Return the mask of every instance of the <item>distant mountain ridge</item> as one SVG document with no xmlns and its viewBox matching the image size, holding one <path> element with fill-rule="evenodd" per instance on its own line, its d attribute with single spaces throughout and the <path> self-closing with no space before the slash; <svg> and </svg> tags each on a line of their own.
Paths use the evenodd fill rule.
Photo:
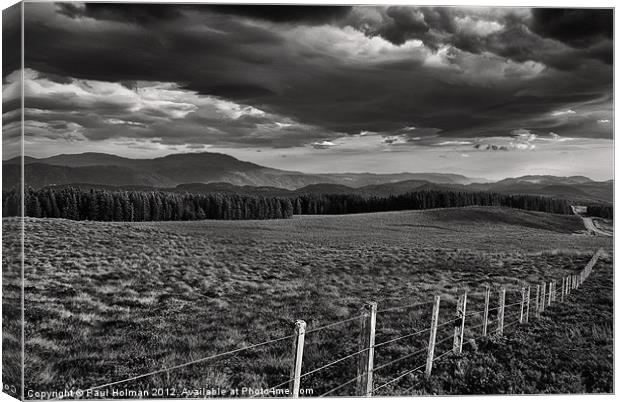
<svg viewBox="0 0 620 402">
<path fill-rule="evenodd" d="M 152 159 L 131 159 L 103 153 L 84 153 L 82 154 L 65 154 L 44 158 L 24 157 L 26 180 L 29 185 L 36 188 L 48 185 L 56 185 L 81 182 L 82 183 L 123 185 L 147 185 L 159 187 L 172 187 L 186 183 L 201 183 L 226 182 L 240 186 L 273 186 L 292 190 L 309 185 L 325 183 L 340 184 L 355 187 L 414 179 L 440 183 L 465 184 L 476 181 L 463 175 L 434 173 L 409 173 L 387 174 L 357 173 L 325 174 L 310 174 L 264 167 L 250 162 L 241 161 L 231 156 L 219 153 L 202 153 L 174 154 Z M 20 157 L 2 162 L 5 169 L 4 179 L 6 188 L 18 182 Z M 99 168 L 102 174 L 96 174 Z"/>
<path fill-rule="evenodd" d="M 456 174 L 430 173 L 408 173 L 386 174 L 358 173 L 313 174 L 275 169 L 240 160 L 228 155 L 217 153 L 174 154 L 154 159 L 133 159 L 102 153 L 86 153 L 82 154 L 63 154 L 41 159 L 24 157 L 26 184 L 34 188 L 50 186 L 77 185 L 81 187 L 107 187 L 131 189 L 160 189 L 168 191 L 207 192 L 230 192 L 250 194 L 278 195 L 303 194 L 356 194 L 382 197 L 427 189 L 474 191 L 489 191 L 513 194 L 529 194 L 562 198 L 579 201 L 613 202 L 613 180 L 598 182 L 584 176 L 574 176 L 562 177 L 546 175 L 530 175 L 493 182 L 479 182 L 475 179 Z M 19 158 L 3 161 L 3 188 L 8 189 L 18 184 L 20 179 Z"/>
</svg>

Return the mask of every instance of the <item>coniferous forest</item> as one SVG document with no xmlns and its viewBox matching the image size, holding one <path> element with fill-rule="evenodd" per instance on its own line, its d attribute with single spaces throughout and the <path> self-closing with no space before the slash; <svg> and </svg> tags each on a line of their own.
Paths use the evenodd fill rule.
<svg viewBox="0 0 620 402">
<path fill-rule="evenodd" d="M 176 221 L 210 219 L 236 220 L 253 219 L 287 219 L 294 215 L 343 214 L 472 206 L 498 206 L 560 214 L 572 214 L 570 204 L 567 200 L 531 195 L 514 195 L 486 192 L 466 192 L 439 190 L 426 190 L 385 197 L 367 196 L 356 194 L 302 194 L 290 197 L 270 197 L 255 195 L 222 193 L 200 194 L 157 191 L 118 191 L 97 189 L 85 190 L 72 187 L 59 188 L 26 189 L 24 202 L 26 216 L 101 221 Z M 12 190 L 3 192 L 3 216 L 18 216 L 20 211 L 19 192 Z M 589 215 L 611 218 L 613 214 L 613 207 L 608 205 L 588 205 Z"/>
<path fill-rule="evenodd" d="M 587 214 L 590 216 L 594 216 L 609 219 L 613 219 L 613 205 L 590 204 L 587 207 Z"/>
<path fill-rule="evenodd" d="M 439 208 L 447 208 L 471 206 L 499 206 L 536 211 L 560 214 L 572 214 L 569 202 L 565 200 L 546 197 L 527 195 L 512 195 L 488 192 L 469 192 L 438 190 L 425 190 L 384 197 L 367 197 L 347 194 L 319 195 L 311 194 L 299 196 L 295 201 L 295 214 L 335 214 L 428 209 Z"/>
<path fill-rule="evenodd" d="M 27 189 L 24 195 L 25 215 L 31 217 L 62 218 L 76 220 L 111 221 L 182 221 L 208 219 L 240 220 L 245 219 L 275 219 L 290 218 L 294 212 L 290 199 L 282 198 L 217 193 L 211 194 L 197 194 L 151 191 L 130 191 L 82 190 L 71 187 L 59 189 L 48 188 L 39 190 Z M 18 216 L 20 208 L 19 192 L 13 190 L 3 193 L 3 216 Z"/>
</svg>

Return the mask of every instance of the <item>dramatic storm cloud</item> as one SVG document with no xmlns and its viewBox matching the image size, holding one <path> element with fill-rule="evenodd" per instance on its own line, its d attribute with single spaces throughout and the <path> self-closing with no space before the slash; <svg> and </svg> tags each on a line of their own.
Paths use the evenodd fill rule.
<svg viewBox="0 0 620 402">
<path fill-rule="evenodd" d="M 44 155 L 59 150 L 116 152 L 131 156 L 149 156 L 175 152 L 219 150 L 272 166 L 319 171 L 373 170 L 380 165 L 392 170 L 479 171 L 496 155 L 530 170 L 547 151 L 560 168 L 575 152 L 610 164 L 613 119 L 612 98 L 613 11 L 509 8 L 435 8 L 421 7 L 168 5 L 81 3 L 27 3 L 25 12 L 26 144 L 31 154 Z M 3 79 L 4 103 L 14 100 L 17 77 L 7 63 Z M 4 116 L 4 125 L 14 131 L 19 119 L 10 112 Z M 607 149 L 602 161 L 600 148 Z"/>
</svg>

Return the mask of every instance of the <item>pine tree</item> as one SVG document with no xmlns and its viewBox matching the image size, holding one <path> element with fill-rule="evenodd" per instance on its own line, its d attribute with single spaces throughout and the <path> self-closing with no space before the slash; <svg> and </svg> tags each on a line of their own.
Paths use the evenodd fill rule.
<svg viewBox="0 0 620 402">
<path fill-rule="evenodd" d="M 26 192 L 26 198 L 25 202 L 26 208 L 26 216 L 40 218 L 42 214 L 41 204 L 39 200 L 38 194 L 30 188 Z"/>
</svg>

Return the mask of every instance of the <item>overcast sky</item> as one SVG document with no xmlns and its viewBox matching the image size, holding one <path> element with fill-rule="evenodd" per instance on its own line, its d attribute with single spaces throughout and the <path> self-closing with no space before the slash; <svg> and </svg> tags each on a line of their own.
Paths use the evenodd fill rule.
<svg viewBox="0 0 620 402">
<path fill-rule="evenodd" d="M 60 153 L 103 152 L 142 158 L 181 152 L 217 151 L 272 167 L 311 172 L 451 172 L 494 179 L 527 174 L 584 175 L 605 180 L 613 177 L 612 11 L 510 8 L 469 8 L 238 6 L 48 3 L 26 3 L 25 10 L 26 155 L 47 156 Z M 20 115 L 9 104 L 19 93 L 19 73 L 5 61 L 3 81 L 4 115 L 3 157 L 13 156 Z"/>
</svg>

